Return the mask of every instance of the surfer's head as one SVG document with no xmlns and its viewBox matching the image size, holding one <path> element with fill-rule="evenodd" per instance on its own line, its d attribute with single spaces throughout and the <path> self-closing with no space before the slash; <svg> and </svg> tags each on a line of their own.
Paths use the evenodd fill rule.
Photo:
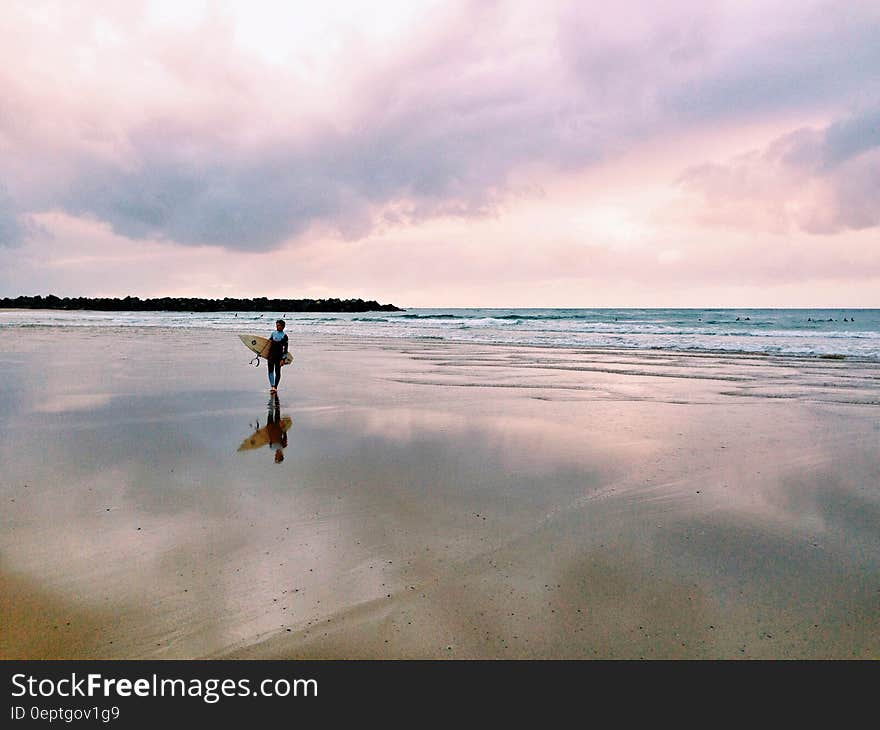
<svg viewBox="0 0 880 730">
<path fill-rule="evenodd" d="M 281 448 L 277 449 L 275 453 L 274 458 L 275 463 L 279 463 L 283 461 L 284 457 L 284 456 L 283 452 Z"/>
<path fill-rule="evenodd" d="M 282 331 L 284 329 L 285 325 L 285 321 L 282 319 L 277 319 L 275 325 L 276 323 L 276 328 L 278 331 Z"/>
</svg>

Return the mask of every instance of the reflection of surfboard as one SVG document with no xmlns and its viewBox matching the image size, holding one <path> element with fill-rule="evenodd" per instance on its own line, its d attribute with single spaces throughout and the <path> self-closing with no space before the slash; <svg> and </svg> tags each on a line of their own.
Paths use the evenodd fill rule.
<svg viewBox="0 0 880 730">
<path fill-rule="evenodd" d="M 269 340 L 263 336 L 249 335 L 239 335 L 242 342 L 252 351 L 265 358 L 269 350 Z M 282 365 L 291 364 L 293 359 L 289 350 Z"/>
<path fill-rule="evenodd" d="M 268 425 L 256 431 L 250 436 L 244 439 L 237 451 L 247 450 L 261 447 L 270 443 L 270 436 L 268 430 Z M 283 417 L 279 425 L 281 431 L 285 432 L 290 428 L 292 421 L 290 417 Z"/>
</svg>

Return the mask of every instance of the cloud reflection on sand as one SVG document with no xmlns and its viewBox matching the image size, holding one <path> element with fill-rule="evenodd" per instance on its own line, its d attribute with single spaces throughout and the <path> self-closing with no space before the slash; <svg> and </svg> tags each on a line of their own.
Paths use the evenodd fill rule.
<svg viewBox="0 0 880 730">
<path fill-rule="evenodd" d="M 525 376 L 540 385 L 536 348 L 529 358 L 497 357 L 444 384 L 400 383 L 402 373 L 427 375 L 433 346 L 407 342 L 400 348 L 315 339 L 296 343 L 299 365 L 282 385 L 280 412 L 292 420 L 282 469 L 261 449 L 237 451 L 257 414 L 266 414 L 265 383 L 229 345 L 235 333 L 201 333 L 198 351 L 181 353 L 168 369 L 168 333 L 157 330 L 131 339 L 141 353 L 119 377 L 97 373 L 90 355 L 101 333 L 35 334 L 29 345 L 37 356 L 64 341 L 67 375 L 43 381 L 29 369 L 7 366 L 0 436 L 3 568 L 34 607 L 32 622 L 9 612 L 11 645 L 32 656 L 190 657 L 235 652 L 243 656 L 821 656 L 878 655 L 876 621 L 866 611 L 868 596 L 880 583 L 873 518 L 877 508 L 876 420 L 871 405 L 721 394 L 730 382 L 676 377 L 689 360 L 677 357 L 673 377 L 664 377 L 649 355 L 628 354 L 635 373 L 566 370 L 564 385 L 603 383 L 573 402 L 548 382 L 539 401 L 528 388 L 479 386 L 484 382 L 517 384 Z M 74 640 L 29 642 L 24 633 L 51 632 L 60 615 L 88 616 L 91 628 Z M 718 367 L 754 377 L 771 366 L 728 356 Z M 785 369 L 829 382 L 851 368 L 812 373 L 810 363 L 789 363 Z M 78 408 L 61 412 L 27 411 L 23 403 L 77 403 Z M 444 345 L 443 357 L 465 363 L 469 348 Z M 859 402 L 877 397 L 862 365 Z M 699 357 L 694 372 L 711 371 L 712 359 Z M 91 392 L 111 399 L 70 398 Z M 495 347 L 498 357 L 519 352 Z M 854 616 L 844 631 L 840 616 Z"/>
</svg>

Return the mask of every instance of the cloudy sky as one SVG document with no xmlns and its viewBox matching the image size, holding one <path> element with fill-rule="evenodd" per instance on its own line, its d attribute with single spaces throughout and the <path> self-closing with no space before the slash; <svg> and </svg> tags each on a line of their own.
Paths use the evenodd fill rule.
<svg viewBox="0 0 880 730">
<path fill-rule="evenodd" d="M 880 306 L 880 2 L 788 0 L 537 2 L 377 0 L 350 2 L 4 0 L 0 6 L 0 295 L 366 297 L 408 306 Z"/>
</svg>

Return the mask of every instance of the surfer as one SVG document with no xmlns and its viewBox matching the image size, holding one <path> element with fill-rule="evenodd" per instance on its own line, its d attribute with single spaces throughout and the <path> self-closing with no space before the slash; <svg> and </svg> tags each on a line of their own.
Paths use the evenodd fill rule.
<svg viewBox="0 0 880 730">
<path fill-rule="evenodd" d="M 269 338 L 269 350 L 266 356 L 268 371 L 268 376 L 271 392 L 276 392 L 281 378 L 281 367 L 288 351 L 288 336 L 283 332 L 285 323 L 283 319 L 276 320 L 276 330 L 272 332 Z"/>
</svg>

